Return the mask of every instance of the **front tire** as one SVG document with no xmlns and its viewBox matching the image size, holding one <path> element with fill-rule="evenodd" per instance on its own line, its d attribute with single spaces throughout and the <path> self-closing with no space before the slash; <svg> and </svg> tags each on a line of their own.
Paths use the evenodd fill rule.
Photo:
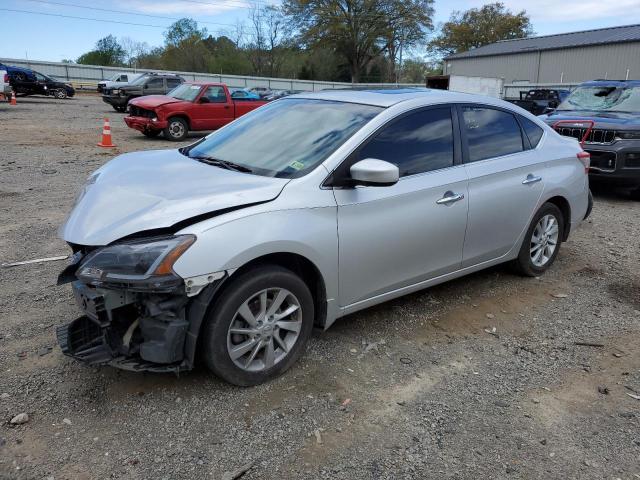
<svg viewBox="0 0 640 480">
<path fill-rule="evenodd" d="M 534 216 L 523 241 L 518 257 L 514 262 L 515 269 L 522 275 L 534 277 L 543 274 L 554 262 L 559 252 L 562 241 L 562 234 L 564 230 L 565 220 L 562 213 L 558 207 L 551 203 L 545 203 Z"/>
<path fill-rule="evenodd" d="M 174 141 L 182 141 L 187 137 L 189 130 L 187 122 L 184 119 L 177 117 L 173 118 L 170 118 L 164 132 L 165 137 L 169 140 Z"/>
<path fill-rule="evenodd" d="M 204 362 L 213 373 L 230 383 L 240 386 L 254 386 L 278 377 L 294 364 L 303 352 L 314 325 L 314 301 L 309 289 L 302 279 L 291 271 L 274 265 L 261 267 L 246 272 L 230 282 L 225 288 L 212 310 L 208 314 L 202 335 L 201 349 Z"/>
<path fill-rule="evenodd" d="M 114 109 L 116 111 L 120 113 L 125 113 L 127 109 L 127 107 L 125 106 L 112 105 L 112 106 Z"/>
<path fill-rule="evenodd" d="M 62 89 L 56 89 L 53 94 L 56 99 L 65 99 L 67 98 L 67 94 L 66 90 Z"/>
</svg>

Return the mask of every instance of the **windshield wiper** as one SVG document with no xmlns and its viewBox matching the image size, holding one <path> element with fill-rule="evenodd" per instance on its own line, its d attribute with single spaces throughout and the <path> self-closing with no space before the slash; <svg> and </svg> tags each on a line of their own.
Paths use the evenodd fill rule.
<svg viewBox="0 0 640 480">
<path fill-rule="evenodd" d="M 233 170 L 241 172 L 249 173 L 253 173 L 253 170 L 245 166 L 234 163 L 226 160 L 218 159 L 213 157 L 207 156 L 193 156 L 192 158 L 203 163 L 210 165 L 221 167 L 229 170 Z"/>
</svg>

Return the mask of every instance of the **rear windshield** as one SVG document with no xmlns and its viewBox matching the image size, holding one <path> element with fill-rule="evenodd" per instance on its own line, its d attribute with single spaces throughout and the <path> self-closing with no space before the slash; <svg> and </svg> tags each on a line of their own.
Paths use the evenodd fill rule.
<svg viewBox="0 0 640 480">
<path fill-rule="evenodd" d="M 577 87 L 557 108 L 558 111 L 601 111 L 624 112 L 630 113 L 640 111 L 640 87 L 596 86 Z"/>
<path fill-rule="evenodd" d="M 283 178 L 297 178 L 309 172 L 322 162 L 356 132 L 384 109 L 380 107 L 341 102 L 306 99 L 283 99 L 263 106 L 241 117 L 224 128 L 210 135 L 202 142 L 187 150 L 189 157 L 207 157 L 237 164 L 250 170 L 255 174 Z"/>
</svg>

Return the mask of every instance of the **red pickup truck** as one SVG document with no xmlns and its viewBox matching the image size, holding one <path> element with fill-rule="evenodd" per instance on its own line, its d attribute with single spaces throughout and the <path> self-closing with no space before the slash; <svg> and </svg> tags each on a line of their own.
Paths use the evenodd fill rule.
<svg viewBox="0 0 640 480">
<path fill-rule="evenodd" d="M 180 141 L 185 139 L 190 131 L 214 130 L 223 126 L 237 118 L 267 103 L 266 101 L 249 99 L 234 99 L 226 85 L 218 83 L 190 82 L 181 84 L 166 95 L 152 95 L 135 98 L 129 102 L 130 115 L 124 118 L 125 122 L 129 127 L 137 130 L 149 137 L 156 137 L 163 131 L 165 138 L 175 141 Z"/>
</svg>

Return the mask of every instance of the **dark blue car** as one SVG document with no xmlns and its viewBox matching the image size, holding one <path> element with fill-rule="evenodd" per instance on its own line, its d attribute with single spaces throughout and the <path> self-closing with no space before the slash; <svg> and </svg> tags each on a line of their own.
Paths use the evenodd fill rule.
<svg viewBox="0 0 640 480">
<path fill-rule="evenodd" d="M 600 80 L 581 83 L 553 112 L 539 117 L 550 125 L 554 125 L 559 121 L 563 122 L 555 127 L 560 134 L 582 139 L 589 125 L 580 122 L 594 121 L 593 128 L 585 141 L 584 149 L 591 154 L 590 178 L 601 180 L 606 179 L 622 185 L 636 187 L 640 193 L 640 81 L 625 81 Z"/>
</svg>

